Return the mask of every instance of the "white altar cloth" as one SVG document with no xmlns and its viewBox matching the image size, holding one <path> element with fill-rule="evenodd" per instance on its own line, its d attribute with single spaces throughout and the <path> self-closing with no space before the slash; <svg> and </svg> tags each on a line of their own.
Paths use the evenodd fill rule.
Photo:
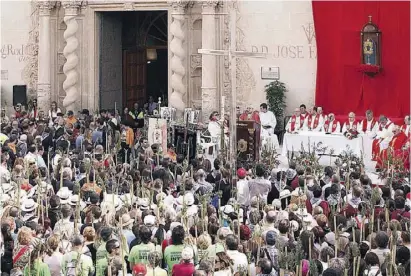
<svg viewBox="0 0 411 276">
<path fill-rule="evenodd" d="M 296 134 L 285 133 L 283 140 L 282 156 L 287 156 L 288 151 L 300 151 L 303 143 L 304 151 L 308 151 L 309 143 L 311 148 L 319 142 L 323 142 L 322 143 L 321 147 L 327 147 L 325 154 L 329 154 L 331 149 L 335 150 L 334 151 L 333 155 L 338 155 L 347 150 L 347 145 L 352 152 L 358 156 L 364 155 L 364 137 L 360 134 L 356 139 L 350 140 L 343 136 L 343 134 L 327 134 L 320 132 L 301 131 L 303 132 Z"/>
</svg>

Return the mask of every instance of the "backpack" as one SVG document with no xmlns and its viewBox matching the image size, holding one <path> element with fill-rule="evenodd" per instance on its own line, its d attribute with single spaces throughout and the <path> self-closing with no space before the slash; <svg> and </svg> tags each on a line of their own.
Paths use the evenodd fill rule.
<svg viewBox="0 0 411 276">
<path fill-rule="evenodd" d="M 81 255 L 80 253 L 76 253 L 78 254 L 77 258 L 72 258 L 70 262 L 67 263 L 67 267 L 66 276 L 76 276 L 81 275 Z M 80 269 L 80 274 L 79 272 Z"/>
</svg>

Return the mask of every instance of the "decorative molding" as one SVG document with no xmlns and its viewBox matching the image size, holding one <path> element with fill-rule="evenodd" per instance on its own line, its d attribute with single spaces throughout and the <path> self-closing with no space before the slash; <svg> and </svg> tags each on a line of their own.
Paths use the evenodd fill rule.
<svg viewBox="0 0 411 276">
<path fill-rule="evenodd" d="M 81 6 L 83 1 L 73 0 L 67 0 L 69 1 L 64 1 L 63 0 L 62 5 L 65 10 L 65 16 L 76 16 L 78 15 L 78 11 Z"/>
<path fill-rule="evenodd" d="M 56 3 L 55 1 L 40 1 L 38 2 L 37 3 L 36 1 L 39 12 L 39 16 L 50 16 L 51 12 L 51 10 L 55 7 Z"/>
<path fill-rule="evenodd" d="M 39 25 L 39 8 L 36 2 L 32 2 L 32 12 L 30 17 L 31 21 L 28 42 L 25 49 L 26 53 L 28 53 L 28 58 L 25 66 L 22 72 L 22 78 L 27 86 L 28 96 L 33 97 L 37 88 L 38 72 L 38 43 L 39 29 L 38 31 Z"/>
<path fill-rule="evenodd" d="M 207 7 L 208 8 L 214 8 L 219 4 L 219 0 L 202 0 L 201 3 L 203 8 Z"/>
<path fill-rule="evenodd" d="M 193 73 L 197 68 L 201 68 L 202 66 L 202 58 L 201 54 L 192 54 L 190 57 L 190 64 L 191 74 L 193 74 Z"/>
<path fill-rule="evenodd" d="M 134 9 L 134 3 L 132 2 L 125 2 L 124 5 L 123 9 L 126 11 L 133 11 Z"/>
<path fill-rule="evenodd" d="M 60 52 L 58 53 L 57 62 L 58 72 L 59 74 L 63 74 L 64 73 L 63 68 L 64 64 L 65 64 L 67 59 L 65 58 L 64 53 Z"/>
</svg>

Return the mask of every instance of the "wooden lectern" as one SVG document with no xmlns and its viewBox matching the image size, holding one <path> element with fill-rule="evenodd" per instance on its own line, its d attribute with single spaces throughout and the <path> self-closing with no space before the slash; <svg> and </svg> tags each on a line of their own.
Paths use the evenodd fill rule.
<svg viewBox="0 0 411 276">
<path fill-rule="evenodd" d="M 237 121 L 237 141 L 238 161 L 243 162 L 250 162 L 259 161 L 260 149 L 261 144 L 260 143 L 260 130 L 261 126 L 258 122 L 252 121 Z"/>
</svg>

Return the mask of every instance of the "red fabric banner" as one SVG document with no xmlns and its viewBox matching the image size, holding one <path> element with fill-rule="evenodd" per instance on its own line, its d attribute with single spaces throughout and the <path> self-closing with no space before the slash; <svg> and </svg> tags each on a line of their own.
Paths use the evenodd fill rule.
<svg viewBox="0 0 411 276">
<path fill-rule="evenodd" d="M 348 114 L 351 110 L 362 116 L 367 109 L 373 110 L 375 115 L 383 114 L 389 116 L 402 117 L 410 113 L 410 1 L 347 1 L 343 2 L 335 1 L 313 1 L 312 4 L 317 46 L 317 69 L 316 92 L 316 105 L 322 106 L 326 113 L 331 112 L 338 114 Z M 372 22 L 376 24 L 382 32 L 381 45 L 382 72 L 371 78 L 358 70 L 361 62 L 361 39 L 360 35 L 363 25 L 368 22 L 368 15 L 372 15 Z"/>
</svg>

